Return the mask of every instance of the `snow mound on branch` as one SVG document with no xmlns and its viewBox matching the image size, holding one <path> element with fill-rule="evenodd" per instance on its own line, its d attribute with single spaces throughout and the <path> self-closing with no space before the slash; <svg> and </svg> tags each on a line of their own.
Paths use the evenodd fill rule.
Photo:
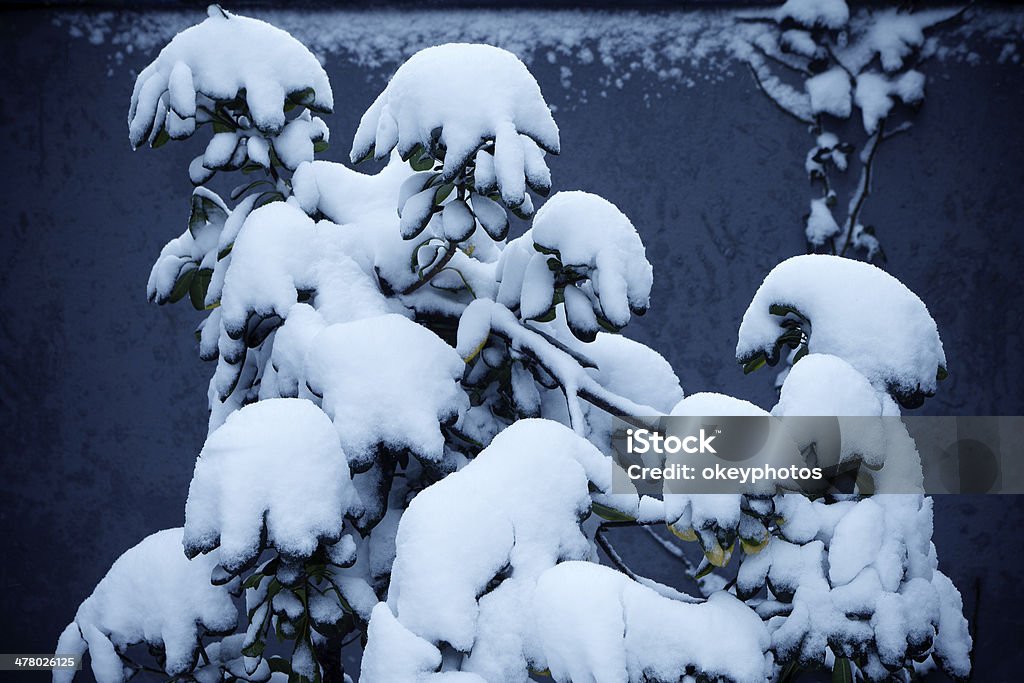
<svg viewBox="0 0 1024 683">
<path fill-rule="evenodd" d="M 130 142 L 136 147 L 164 124 L 164 116 L 170 122 L 176 119 L 195 121 L 198 93 L 216 101 L 231 100 L 243 90 L 253 122 L 261 131 L 277 133 L 285 126 L 284 104 L 286 96 L 312 89 L 312 95 L 303 100 L 320 110 L 329 111 L 333 108 L 333 94 L 326 73 L 312 53 L 288 33 L 262 21 L 229 13 L 211 5 L 208 18 L 199 24 L 179 33 L 139 75 L 134 86 L 128 118 Z"/>
<path fill-rule="evenodd" d="M 315 269 L 310 266 L 317 260 L 317 232 L 315 223 L 305 214 L 291 205 L 281 202 L 273 202 L 252 212 L 245 220 L 231 251 L 231 265 L 225 274 L 222 296 L 222 320 L 226 330 L 232 338 L 240 337 L 249 318 L 254 313 L 264 316 L 277 315 L 283 318 L 296 302 L 297 291 L 316 289 Z"/>
<path fill-rule="evenodd" d="M 846 25 L 850 18 L 848 6 L 844 0 L 788 0 L 776 10 L 776 19 L 780 22 L 791 20 L 807 28 L 821 27 L 819 28 L 838 29 Z"/>
<path fill-rule="evenodd" d="M 94 675 L 99 683 L 120 683 L 127 679 L 118 653 L 131 645 L 143 642 L 166 649 L 166 672 L 172 676 L 187 672 L 195 659 L 199 638 L 204 631 L 219 633 L 235 628 L 238 615 L 228 585 L 214 586 L 209 579 L 219 560 L 216 553 L 188 560 L 182 551 L 182 528 L 175 528 L 158 532 L 148 537 L 119 557 L 91 594 L 79 607 L 74 620 L 59 637 L 55 652 L 80 655 L 89 650 Z M 54 670 L 54 683 L 69 683 L 75 674 L 74 670 Z"/>
<path fill-rule="evenodd" d="M 303 559 L 312 554 L 323 540 L 331 544 L 340 538 L 345 515 L 359 504 L 351 481 L 349 467 L 330 419 L 310 401 L 299 399 L 268 399 L 247 406 L 232 414 L 223 425 L 209 436 L 197 461 L 186 505 L 185 552 L 192 557 L 220 546 L 219 559 L 227 570 L 236 571 L 254 560 L 264 547 L 261 539 L 284 555 Z"/>
<path fill-rule="evenodd" d="M 686 397 L 673 407 L 670 414 L 674 416 L 747 416 L 760 417 L 769 415 L 763 409 L 748 401 L 723 394 L 712 392 L 699 392 Z"/>
<path fill-rule="evenodd" d="M 847 118 L 851 112 L 851 79 L 844 69 L 838 67 L 809 78 L 805 83 L 805 87 L 810 99 L 812 110 L 816 113 L 826 113 L 839 118 Z"/>
<path fill-rule="evenodd" d="M 792 366 L 782 386 L 778 403 L 771 411 L 773 415 L 798 416 L 866 416 L 899 415 L 898 409 L 890 397 L 872 386 L 866 377 L 841 358 L 827 354 L 816 353 L 808 355 Z"/>
<path fill-rule="evenodd" d="M 542 656 L 555 681 L 676 681 L 684 671 L 699 671 L 704 677 L 751 683 L 764 681 L 771 674 L 770 657 L 765 657 L 771 639 L 760 618 L 750 608 L 726 592 L 718 593 L 702 604 L 689 604 L 667 598 L 610 568 L 587 562 L 565 562 L 548 570 L 539 578 L 532 604 Z"/>
<path fill-rule="evenodd" d="M 924 99 L 925 75 L 918 71 L 909 71 L 894 79 L 875 72 L 867 72 L 859 74 L 854 98 L 857 105 L 861 110 L 865 131 L 871 134 L 876 132 L 880 123 L 890 112 L 894 104 L 893 96 L 897 97 L 906 104 L 917 104 Z"/>
<path fill-rule="evenodd" d="M 355 470 L 363 470 L 374 461 L 379 445 L 395 451 L 407 449 L 420 458 L 438 462 L 444 455 L 444 438 L 439 425 L 454 422 L 468 406 L 468 399 L 458 384 L 466 366 L 454 349 L 429 330 L 399 315 L 389 314 L 327 327 L 313 339 L 306 360 L 306 379 L 311 391 L 321 396 L 324 410 L 333 420 L 344 451 Z"/>
<path fill-rule="evenodd" d="M 785 316 L 770 313 L 770 307 L 776 305 L 794 308 L 809 321 L 809 352 L 835 355 L 842 358 L 878 388 L 896 392 L 898 398 L 922 393 L 929 396 L 936 390 L 938 369 L 947 365 L 936 325 L 924 303 L 900 281 L 874 265 L 830 255 L 804 255 L 788 259 L 774 268 L 761 284 L 745 313 L 740 327 L 736 355 L 741 361 L 763 353 L 772 358 L 776 341 L 783 329 L 779 326 Z"/>
<path fill-rule="evenodd" d="M 495 579 L 517 580 L 531 586 L 542 571 L 565 559 L 590 559 L 592 548 L 578 525 L 591 508 L 589 482 L 602 491 L 611 487 L 611 462 L 591 444 L 562 425 L 549 420 L 530 419 L 518 421 L 497 435 L 489 446 L 462 469 L 432 485 L 413 499 L 399 526 L 388 604 L 405 627 L 431 643 L 446 642 L 467 653 L 477 640 L 478 599 Z"/>
<path fill-rule="evenodd" d="M 646 257 L 644 245 L 632 222 L 612 203 L 597 195 L 581 191 L 558 192 L 546 202 L 536 215 L 531 232 L 533 243 L 547 250 L 557 251 L 563 265 L 577 267 L 590 275 L 591 284 L 604 316 L 614 325 L 621 327 L 628 323 L 631 311 L 642 312 L 647 311 L 653 279 L 653 269 Z"/>
<path fill-rule="evenodd" d="M 443 145 L 445 179 L 452 179 L 486 140 L 494 140 L 494 169 L 499 190 L 511 206 L 521 204 L 524 197 L 524 178 L 536 155 L 534 150 L 523 147 L 527 142 L 556 155 L 559 150 L 558 130 L 536 81 L 521 61 L 512 52 L 486 45 L 453 43 L 428 48 L 417 52 L 399 68 L 387 86 L 362 117 L 353 141 L 351 161 L 358 161 L 372 151 L 378 159 L 384 158 L 395 146 L 404 157 L 418 144 L 428 151 Z"/>
<path fill-rule="evenodd" d="M 823 245 L 831 238 L 841 231 L 824 197 L 810 200 L 810 211 L 807 218 L 805 229 L 805 235 L 809 244 L 819 246 Z"/>
</svg>

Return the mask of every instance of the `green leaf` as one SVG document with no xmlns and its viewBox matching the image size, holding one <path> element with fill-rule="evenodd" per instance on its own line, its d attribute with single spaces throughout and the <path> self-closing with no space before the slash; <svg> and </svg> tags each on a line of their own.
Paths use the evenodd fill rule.
<svg viewBox="0 0 1024 683">
<path fill-rule="evenodd" d="M 781 671 L 778 683 L 790 683 L 796 680 L 797 676 L 801 673 L 801 668 L 796 660 L 792 660 Z"/>
<path fill-rule="evenodd" d="M 363 156 L 355 162 L 356 164 L 364 162 L 374 158 L 375 156 L 375 145 L 371 145 Z"/>
<path fill-rule="evenodd" d="M 805 356 L 809 354 L 809 349 L 807 345 L 802 345 L 795 355 L 792 361 L 794 365 Z"/>
<path fill-rule="evenodd" d="M 212 278 L 213 270 L 208 268 L 202 268 L 197 270 L 191 280 L 189 288 L 189 294 L 191 302 L 194 308 L 199 311 L 206 310 L 205 300 L 210 283 Z"/>
<path fill-rule="evenodd" d="M 151 144 L 151 148 L 156 149 L 164 145 L 171 139 L 169 134 L 164 127 L 157 134 Z"/>
<path fill-rule="evenodd" d="M 450 195 L 454 188 L 454 184 L 450 183 L 445 183 L 440 185 L 435 192 L 434 199 L 434 205 L 440 205 Z"/>
<path fill-rule="evenodd" d="M 242 649 L 242 655 L 249 657 L 261 657 L 266 645 L 265 641 L 257 640 L 250 645 Z"/>
<path fill-rule="evenodd" d="M 307 106 L 315 101 L 315 91 L 312 87 L 308 87 L 301 90 L 288 94 L 288 100 L 296 105 Z"/>
<path fill-rule="evenodd" d="M 291 674 L 291 668 L 290 663 L 286 658 L 275 656 L 267 660 L 268 666 L 271 672 L 282 673 L 289 675 Z"/>
<path fill-rule="evenodd" d="M 763 352 L 743 364 L 743 370 L 744 374 L 749 374 L 759 369 L 765 365 L 767 361 L 767 358 Z"/>
<path fill-rule="evenodd" d="M 948 378 L 949 374 L 947 368 L 941 365 L 937 369 L 936 377 L 937 381 L 942 381 Z"/>
<path fill-rule="evenodd" d="M 314 153 L 321 153 L 325 151 L 329 148 L 329 143 L 323 140 L 321 140 L 314 143 Z"/>
<path fill-rule="evenodd" d="M 250 576 L 244 581 L 243 586 L 244 589 L 253 589 L 257 588 L 262 581 L 265 575 L 257 572 Z"/>
<path fill-rule="evenodd" d="M 189 263 L 181 271 L 169 297 L 167 302 L 174 303 L 180 300 L 190 291 L 190 287 L 194 276 L 197 270 L 195 264 Z"/>
<path fill-rule="evenodd" d="M 417 143 L 401 157 L 403 161 L 407 162 L 413 159 L 418 159 L 425 151 L 421 143 Z"/>
<path fill-rule="evenodd" d="M 412 158 L 409 162 L 413 170 L 418 172 L 430 170 L 435 165 L 435 160 L 428 154 L 425 153 L 418 158 Z"/>
<path fill-rule="evenodd" d="M 853 683 L 853 677 L 849 659 L 845 657 L 837 657 L 832 670 L 832 683 Z"/>
<path fill-rule="evenodd" d="M 799 310 L 792 306 L 779 304 L 771 304 L 769 307 L 769 314 L 780 316 L 785 316 L 788 314 L 792 314 L 806 321 L 808 319 Z"/>
<path fill-rule="evenodd" d="M 597 502 L 592 502 L 592 511 L 603 519 L 610 521 L 621 522 L 631 522 L 636 520 L 634 518 L 620 511 Z"/>
<path fill-rule="evenodd" d="M 701 562 L 701 566 L 694 576 L 694 580 L 698 580 L 708 575 L 714 570 L 715 566 L 705 558 L 702 558 Z"/>
<path fill-rule="evenodd" d="M 551 306 L 546 312 L 539 316 L 531 318 L 529 319 L 538 322 L 550 322 L 554 320 L 556 316 L 555 306 Z"/>
</svg>

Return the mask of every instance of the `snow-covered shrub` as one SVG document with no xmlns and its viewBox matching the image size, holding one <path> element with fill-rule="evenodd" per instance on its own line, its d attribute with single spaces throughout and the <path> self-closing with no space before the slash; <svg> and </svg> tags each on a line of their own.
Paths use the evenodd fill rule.
<svg viewBox="0 0 1024 683">
<path fill-rule="evenodd" d="M 360 641 L 364 681 L 525 681 L 541 673 L 560 681 L 791 680 L 803 667 L 830 666 L 837 676 L 905 680 L 920 662 L 935 660 L 956 677 L 968 674 L 970 643 L 957 590 L 937 569 L 928 498 L 824 493 L 814 499 L 767 490 L 654 497 L 613 489 L 612 415 L 645 424 L 661 415 L 770 415 L 753 404 L 709 392 L 685 397 L 671 366 L 657 352 L 617 333 L 649 308 L 653 274 L 639 233 L 619 207 L 587 192 L 558 192 L 534 212 L 534 199 L 552 188 L 544 154 L 559 152 L 558 130 L 532 74 L 509 52 L 483 45 L 440 45 L 413 55 L 361 118 L 350 158 L 387 161 L 379 173 L 365 174 L 315 157 L 329 138 L 326 125 L 312 114 L 331 110 L 331 88 L 316 58 L 284 32 L 213 6 L 206 21 L 178 35 L 139 76 L 129 115 L 130 141 L 156 147 L 212 124 L 211 141 L 189 171 L 195 186 L 187 229 L 163 249 L 149 278 L 149 298 L 161 304 L 188 298 L 205 316 L 198 331 L 200 357 L 216 362 L 208 394 L 211 421 L 185 506 L 185 528 L 153 535 L 117 561 L 61 637 L 58 651 L 89 655 L 100 683 L 120 681 L 140 668 L 132 646 L 149 644 L 159 668 L 183 681 L 344 681 L 341 647 Z M 936 328 L 924 304 L 896 280 L 869 265 L 814 254 L 784 262 L 765 279 L 743 320 L 737 356 L 751 370 L 791 348 L 795 362 L 772 414 L 893 415 L 931 394 L 946 362 Z M 605 535 L 611 526 L 667 525 L 681 540 L 697 542 L 704 559 L 687 571 L 705 593 L 693 597 L 630 570 Z M 839 457 L 869 464 L 866 482 L 879 492 L 918 455 L 902 424 L 842 448 Z M 778 17 L 804 24 L 786 39 L 801 50 L 849 20 L 841 0 L 816 14 L 819 3 L 790 1 Z M 846 113 L 858 96 L 832 97 L 833 74 L 810 89 L 823 109 Z M 224 199 L 207 185 L 215 171 L 258 174 Z M 864 299 L 892 306 L 883 326 Z M 511 215 L 531 223 L 510 241 Z"/>
<path fill-rule="evenodd" d="M 935 49 L 926 38 L 931 31 L 964 15 L 962 9 L 913 9 L 889 7 L 866 7 L 852 12 L 845 0 L 788 0 L 771 12 L 754 12 L 743 19 L 763 24 L 765 30 L 755 32 L 740 52 L 746 59 L 758 88 L 782 111 L 807 127 L 814 141 L 806 156 L 805 169 L 812 183 L 821 187 L 818 196 L 811 199 L 805 222 L 805 235 L 809 252 L 863 255 L 868 261 L 886 258 L 873 224 L 864 224 L 863 209 L 872 190 L 873 170 L 880 143 L 910 128 L 913 115 L 924 101 L 926 78 L 918 67 Z M 853 184 L 842 176 L 852 164 L 859 166 L 859 178 Z M 844 121 L 855 117 L 861 120 L 860 130 Z"/>
</svg>

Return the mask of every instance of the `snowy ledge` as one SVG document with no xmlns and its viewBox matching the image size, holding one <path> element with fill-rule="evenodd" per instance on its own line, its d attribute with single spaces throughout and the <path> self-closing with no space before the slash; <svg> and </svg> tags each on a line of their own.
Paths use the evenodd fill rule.
<svg viewBox="0 0 1024 683">
<path fill-rule="evenodd" d="M 593 65 L 603 71 L 601 86 L 620 89 L 633 74 L 653 76 L 671 86 L 693 87 L 698 80 L 719 81 L 743 66 L 751 41 L 765 30 L 765 24 L 742 20 L 768 11 L 749 7 L 735 10 L 705 9 L 666 12 L 549 10 L 454 10 L 446 11 L 370 10 L 258 10 L 251 14 L 284 29 L 310 48 L 322 62 L 340 61 L 366 69 L 384 70 L 370 78 L 386 76 L 401 62 L 423 47 L 449 42 L 478 42 L 500 46 L 518 55 L 527 65 L 545 62 L 560 69 L 562 87 L 572 89 L 572 67 Z M 202 12 L 158 11 L 144 12 L 60 12 L 52 19 L 55 25 L 66 28 L 71 36 L 98 46 L 111 45 L 109 76 L 114 74 L 134 51 L 150 53 L 165 44 L 173 35 L 200 20 Z M 991 63 L 1020 65 L 1024 39 L 1024 11 L 975 9 L 966 22 L 947 27 L 928 40 L 923 53 L 938 61 L 976 65 Z M 945 15 L 960 5 L 924 10 Z M 850 21 L 854 27 L 866 17 L 861 10 Z M 311 14 L 318 15 L 318 21 L 308 21 Z M 129 64 L 142 63 L 137 59 L 128 59 Z"/>
</svg>

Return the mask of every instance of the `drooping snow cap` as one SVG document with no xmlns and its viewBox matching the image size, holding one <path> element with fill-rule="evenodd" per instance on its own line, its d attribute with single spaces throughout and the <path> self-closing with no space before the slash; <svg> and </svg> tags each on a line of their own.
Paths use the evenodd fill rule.
<svg viewBox="0 0 1024 683">
<path fill-rule="evenodd" d="M 443 458 L 445 441 L 440 426 L 455 421 L 468 406 L 468 399 L 458 384 L 466 366 L 455 351 L 431 331 L 397 314 L 390 314 L 329 326 L 314 339 L 306 356 L 307 385 L 322 398 L 324 410 L 333 420 L 349 461 L 358 472 L 373 463 L 378 447 L 384 446 L 397 452 L 406 449 L 418 458 L 439 462 Z"/>
<path fill-rule="evenodd" d="M 119 557 L 91 594 L 80 606 L 73 621 L 61 634 L 55 652 L 82 656 L 88 649 L 95 679 L 100 683 L 121 683 L 126 679 L 124 667 L 118 653 L 130 645 L 143 642 L 164 648 L 166 655 L 165 669 L 172 677 L 187 672 L 195 660 L 201 629 L 219 633 L 234 628 L 238 616 L 228 585 L 211 585 L 211 574 L 219 559 L 217 552 L 190 560 L 182 553 L 182 528 L 175 528 L 158 532 L 148 537 Z M 69 683 L 75 674 L 73 669 L 54 670 L 53 679 L 56 683 Z"/>
<path fill-rule="evenodd" d="M 211 5 L 207 20 L 178 34 L 139 75 L 134 86 L 128 118 L 130 142 L 136 147 L 167 122 L 169 129 L 194 130 L 198 93 L 219 101 L 231 100 L 243 91 L 253 123 L 263 132 L 279 132 L 285 124 L 284 103 L 287 96 L 301 94 L 303 104 L 321 111 L 332 111 L 333 95 L 327 75 L 314 55 L 288 33 L 262 21 L 226 12 L 216 5 Z"/>
<path fill-rule="evenodd" d="M 643 313 L 648 308 L 653 279 L 653 269 L 646 257 L 645 249 L 638 233 L 628 218 L 616 205 L 597 195 L 581 191 L 557 192 L 536 214 L 531 232 L 533 243 L 547 251 L 557 251 L 562 265 L 577 266 L 589 273 L 593 291 L 599 300 L 601 312 L 614 326 L 621 327 L 628 323 L 631 311 Z M 566 302 L 571 314 L 579 308 L 574 306 L 567 295 Z M 540 255 L 545 270 L 544 257 Z"/>
<path fill-rule="evenodd" d="M 506 185 L 522 186 L 528 163 L 537 155 L 531 144 L 556 155 L 559 151 L 558 130 L 536 81 L 522 62 L 511 52 L 488 45 L 452 43 L 427 48 L 416 53 L 399 68 L 387 86 L 362 117 L 353 142 L 351 157 L 353 162 L 363 159 L 372 151 L 377 159 L 385 158 L 395 146 L 404 157 L 418 144 L 427 150 L 441 144 L 445 147 L 444 174 L 449 179 L 455 176 L 466 161 L 485 140 L 495 140 L 494 167 L 499 189 L 506 195 Z"/>
<path fill-rule="evenodd" d="M 807 320 L 809 336 L 808 348 L 811 353 L 828 353 L 843 359 L 875 385 L 891 392 L 908 407 L 913 407 L 925 396 L 933 394 L 937 386 L 937 376 L 945 373 L 946 360 L 936 325 L 924 303 L 900 281 L 874 265 L 830 255 L 804 255 L 787 259 L 772 270 L 757 291 L 744 315 L 740 328 L 736 356 L 742 363 L 763 353 L 770 358 L 774 356 L 776 340 L 784 330 L 779 324 L 788 316 L 798 315 Z"/>
<path fill-rule="evenodd" d="M 490 582 L 504 572 L 514 579 L 533 580 L 542 571 L 564 558 L 586 559 L 591 548 L 579 528 L 579 519 L 590 510 L 589 482 L 602 491 L 611 487 L 611 465 L 593 445 L 566 427 L 550 420 L 530 419 L 518 421 L 500 433 L 474 460 L 461 470 L 428 487 L 413 499 L 399 526 L 388 603 L 405 627 L 430 642 L 446 641 L 462 651 L 469 651 L 476 639 L 478 600 Z"/>
<path fill-rule="evenodd" d="M 230 571 L 242 568 L 255 559 L 262 549 L 261 538 L 265 532 L 266 544 L 291 557 L 309 557 L 321 541 L 335 542 L 340 538 L 345 516 L 359 501 L 350 479 L 349 467 L 330 418 L 313 403 L 303 399 L 268 399 L 247 406 L 232 414 L 223 425 L 210 435 L 197 461 L 186 504 L 185 551 L 192 557 L 219 547 L 220 562 Z"/>
</svg>

